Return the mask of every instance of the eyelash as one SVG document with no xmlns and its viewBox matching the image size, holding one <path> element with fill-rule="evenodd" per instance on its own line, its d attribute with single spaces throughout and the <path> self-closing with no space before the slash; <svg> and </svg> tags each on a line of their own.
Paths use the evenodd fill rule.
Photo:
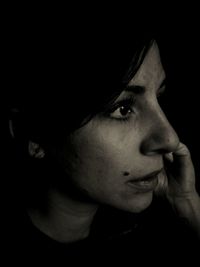
<svg viewBox="0 0 200 267">
<path fill-rule="evenodd" d="M 125 122 L 129 120 L 135 112 L 134 108 L 135 108 L 136 99 L 134 95 L 131 95 L 124 99 L 123 99 L 116 103 L 112 104 L 109 105 L 104 112 L 104 115 L 110 119 L 120 121 L 125 121 Z M 120 118 L 120 114 L 117 118 L 111 115 L 119 109 L 119 111 L 122 107 L 123 108 L 127 109 L 127 115 L 122 115 L 122 113 Z M 162 98 L 163 94 L 163 92 L 157 94 L 157 99 L 158 99 Z"/>
<path fill-rule="evenodd" d="M 135 113 L 134 110 L 135 99 L 136 100 L 133 96 L 131 96 L 118 102 L 114 104 L 110 107 L 106 113 L 107 113 L 110 118 L 116 120 L 121 121 L 125 121 L 129 120 L 132 114 Z M 125 115 L 121 114 L 121 118 L 120 115 L 117 117 L 112 116 L 112 114 L 118 110 L 122 109 L 120 108 L 124 108 L 127 109 L 127 115 Z"/>
</svg>

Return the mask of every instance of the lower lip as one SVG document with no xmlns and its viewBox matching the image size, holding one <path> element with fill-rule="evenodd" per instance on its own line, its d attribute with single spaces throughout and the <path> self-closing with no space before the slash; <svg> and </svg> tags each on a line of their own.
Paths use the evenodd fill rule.
<svg viewBox="0 0 200 267">
<path fill-rule="evenodd" d="M 142 180 L 132 180 L 127 183 L 129 186 L 137 190 L 138 191 L 146 193 L 145 192 L 153 191 L 157 185 L 158 183 L 158 179 L 157 175 L 155 176 L 153 176 L 150 178 Z"/>
</svg>

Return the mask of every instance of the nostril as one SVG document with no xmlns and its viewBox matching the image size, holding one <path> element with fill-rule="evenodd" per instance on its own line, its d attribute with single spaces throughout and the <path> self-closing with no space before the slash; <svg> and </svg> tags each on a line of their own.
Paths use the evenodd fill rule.
<svg viewBox="0 0 200 267">
<path fill-rule="evenodd" d="M 123 173 L 124 176 L 128 176 L 129 174 L 130 173 L 126 171 L 124 172 Z"/>
<path fill-rule="evenodd" d="M 153 155 L 157 153 L 162 154 L 164 154 L 175 151 L 179 143 L 179 139 L 176 133 L 172 127 L 170 126 L 171 127 L 164 128 L 160 128 L 155 131 L 146 137 L 144 141 L 142 143 L 140 148 L 141 152 L 142 153 L 146 155 Z"/>
</svg>

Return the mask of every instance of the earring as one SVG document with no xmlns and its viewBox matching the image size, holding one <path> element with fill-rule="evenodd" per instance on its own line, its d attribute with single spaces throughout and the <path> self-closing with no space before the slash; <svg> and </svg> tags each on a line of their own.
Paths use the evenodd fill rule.
<svg viewBox="0 0 200 267">
<path fill-rule="evenodd" d="M 40 147 L 40 145 L 36 143 L 35 142 L 29 141 L 28 148 L 29 155 L 35 158 L 40 159 L 45 157 L 45 153 L 42 147 Z"/>
</svg>

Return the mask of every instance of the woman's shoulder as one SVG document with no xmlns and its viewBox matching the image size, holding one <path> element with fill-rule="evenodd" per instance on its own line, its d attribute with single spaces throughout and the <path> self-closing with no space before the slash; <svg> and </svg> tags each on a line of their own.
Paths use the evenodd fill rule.
<svg viewBox="0 0 200 267">
<path fill-rule="evenodd" d="M 117 250 L 126 254 L 135 252 L 137 255 L 141 255 L 142 253 L 146 253 L 146 255 L 153 255 L 156 250 L 160 255 L 168 253 L 176 257 L 184 257 L 184 251 L 188 257 L 190 253 L 195 256 L 200 247 L 200 241 L 185 221 L 179 218 L 165 199 L 159 199 L 155 198 L 153 201 L 151 206 L 143 212 L 139 214 L 133 214 L 115 210 L 106 207 L 97 215 L 98 217 L 97 228 L 92 230 L 97 233 L 98 232 L 99 239 L 104 240 L 103 243 L 106 247 L 106 240 L 110 247 L 112 247 L 114 252 Z"/>
<path fill-rule="evenodd" d="M 175 257 L 183 258 L 187 256 L 196 257 L 200 244 L 197 240 L 194 235 L 185 222 L 178 219 L 166 201 L 154 199 L 152 205 L 146 210 L 139 214 L 134 214 L 121 211 L 108 207 L 102 207 L 98 212 L 92 225 L 90 236 L 86 239 L 72 244 L 63 244 L 53 240 L 44 234 L 33 225 L 25 210 L 21 209 L 10 209 L 5 219 L 4 235 L 6 233 L 6 241 L 7 251 L 9 255 L 16 255 L 21 258 L 28 257 L 34 259 L 44 258 L 48 259 L 57 257 L 61 258 L 65 257 L 72 260 L 78 260 L 78 258 L 86 258 L 90 259 L 91 254 L 98 256 L 101 251 L 101 258 L 121 259 L 124 257 L 129 258 L 134 257 L 139 259 L 143 255 L 147 255 L 153 260 L 155 253 L 163 256 L 168 255 L 168 259 Z"/>
</svg>

